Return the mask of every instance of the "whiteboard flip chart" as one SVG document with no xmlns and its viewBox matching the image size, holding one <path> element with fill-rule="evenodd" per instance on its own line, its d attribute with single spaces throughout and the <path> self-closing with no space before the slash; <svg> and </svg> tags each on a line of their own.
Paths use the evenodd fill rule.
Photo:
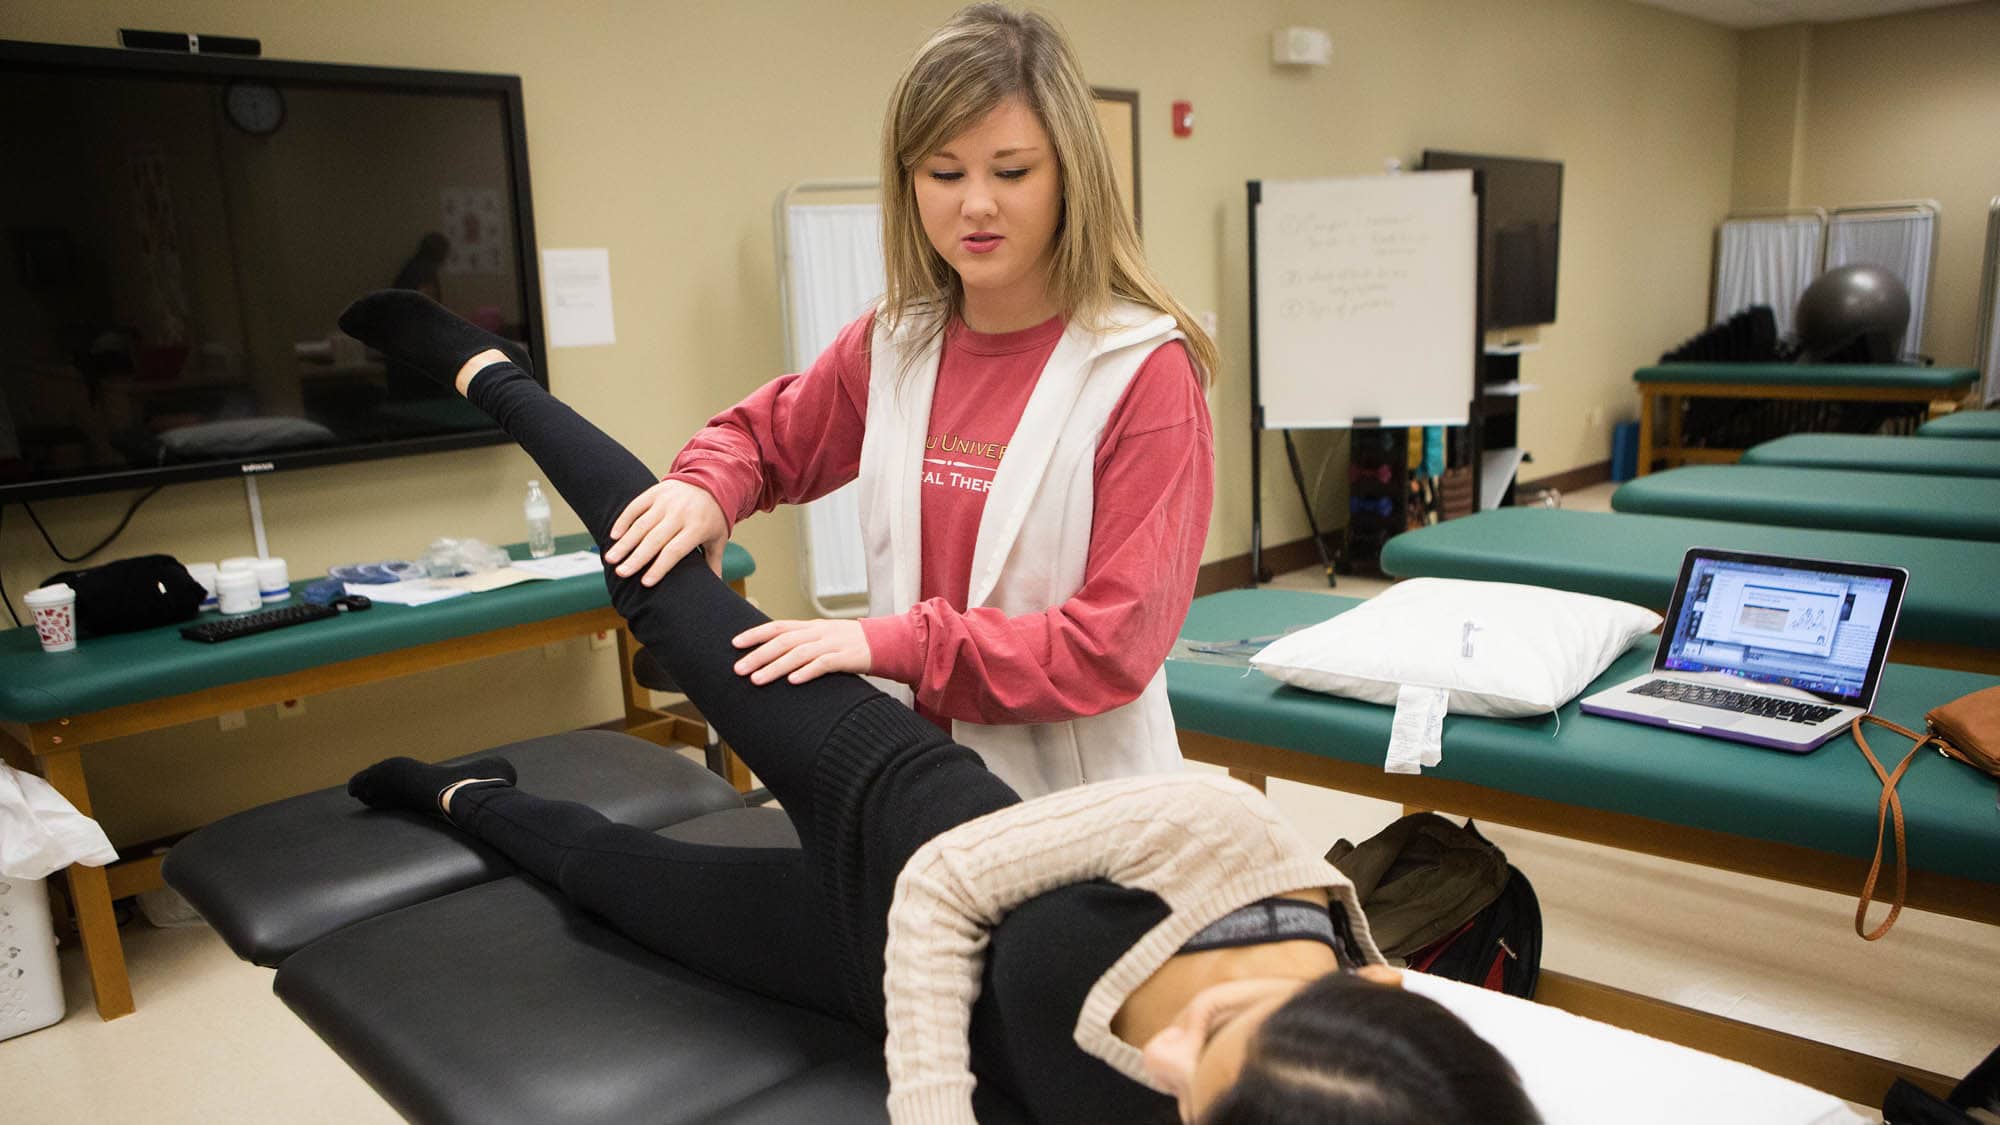
<svg viewBox="0 0 2000 1125">
<path fill-rule="evenodd" d="M 1263 181 L 1254 214 L 1258 400 L 1265 428 L 1343 428 L 1364 417 L 1385 425 L 1466 424 L 1473 391 L 1476 351 L 1477 213 L 1470 172 L 1460 170 L 1308 181 Z"/>
</svg>

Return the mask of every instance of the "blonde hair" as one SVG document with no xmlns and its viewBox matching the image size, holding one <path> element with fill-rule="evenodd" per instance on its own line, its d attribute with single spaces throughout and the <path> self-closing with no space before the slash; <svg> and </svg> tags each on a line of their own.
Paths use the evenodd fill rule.
<svg viewBox="0 0 2000 1125">
<path fill-rule="evenodd" d="M 1115 297 L 1170 315 L 1177 323 L 1199 379 L 1207 386 L 1218 363 L 1214 341 L 1156 278 L 1145 260 L 1136 230 L 1119 196 L 1111 159 L 1094 107 L 1094 97 L 1064 36 L 1050 20 L 1035 12 L 1016 12 L 994 2 L 962 9 L 929 39 L 896 85 L 885 120 L 882 145 L 883 233 L 887 285 L 883 313 L 891 330 L 910 320 L 925 345 L 963 312 L 964 294 L 959 276 L 928 242 L 916 203 L 914 179 L 917 165 L 1011 97 L 1022 97 L 1051 139 L 1062 181 L 1062 211 L 1051 246 L 1050 295 L 1066 317 L 1099 327 Z"/>
</svg>

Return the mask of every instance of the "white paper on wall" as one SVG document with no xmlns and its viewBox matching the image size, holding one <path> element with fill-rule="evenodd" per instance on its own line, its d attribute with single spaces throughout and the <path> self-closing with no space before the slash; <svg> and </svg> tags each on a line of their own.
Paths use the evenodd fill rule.
<svg viewBox="0 0 2000 1125">
<path fill-rule="evenodd" d="M 544 250 L 542 254 L 545 313 L 551 347 L 582 347 L 615 344 L 608 248 L 583 249 Z"/>
</svg>

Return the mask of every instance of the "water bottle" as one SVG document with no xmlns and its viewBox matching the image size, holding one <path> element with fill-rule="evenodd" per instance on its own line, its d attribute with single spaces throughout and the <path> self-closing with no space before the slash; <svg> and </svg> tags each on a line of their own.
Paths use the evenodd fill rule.
<svg viewBox="0 0 2000 1125">
<path fill-rule="evenodd" d="M 552 556 L 556 551 L 551 526 L 551 507 L 540 487 L 539 481 L 531 480 L 528 484 L 528 490 L 524 506 L 524 511 L 528 527 L 528 545 L 531 558 L 544 558 Z"/>
</svg>

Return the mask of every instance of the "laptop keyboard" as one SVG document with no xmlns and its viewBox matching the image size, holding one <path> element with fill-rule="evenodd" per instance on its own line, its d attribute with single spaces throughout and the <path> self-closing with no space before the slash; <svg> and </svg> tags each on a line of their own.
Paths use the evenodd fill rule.
<svg viewBox="0 0 2000 1125">
<path fill-rule="evenodd" d="M 1809 725 L 1818 723 L 1839 713 L 1839 708 L 1671 680 L 1655 679 L 1631 690 L 1635 694 L 1704 706 L 1766 718 L 1785 720 Z"/>
</svg>

